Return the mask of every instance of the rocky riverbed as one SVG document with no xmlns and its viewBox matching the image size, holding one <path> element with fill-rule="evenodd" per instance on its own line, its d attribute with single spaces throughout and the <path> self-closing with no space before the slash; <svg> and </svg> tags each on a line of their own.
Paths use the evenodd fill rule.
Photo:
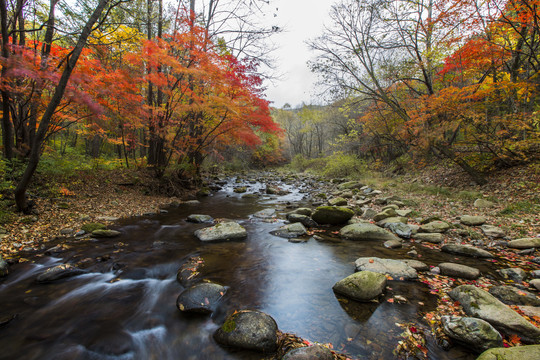
<svg viewBox="0 0 540 360">
<path fill-rule="evenodd" d="M 165 307 L 175 303 L 178 313 L 198 312 L 196 320 L 183 317 L 181 329 L 191 328 L 198 334 L 212 334 L 213 340 L 197 340 L 213 358 L 245 358 L 237 353 L 222 353 L 218 345 L 262 353 L 251 357 L 318 358 L 392 358 L 396 356 L 440 359 L 475 358 L 486 350 L 509 359 L 515 347 L 527 359 L 538 354 L 540 311 L 540 259 L 536 253 L 540 240 L 534 226 L 523 235 L 523 227 L 500 226 L 495 210 L 500 205 L 482 198 L 471 200 L 469 204 L 441 204 L 439 209 L 425 197 L 368 186 L 359 181 L 334 180 L 328 181 L 312 176 L 254 173 L 228 179 L 217 177 L 208 179 L 208 188 L 198 200 L 175 201 L 159 215 L 149 215 L 139 220 L 125 219 L 110 228 L 88 223 L 52 241 L 22 253 L 27 262 L 0 260 L 0 293 L 30 304 L 29 308 L 14 306 L 11 301 L 2 300 L 3 310 L 0 331 L 0 342 L 13 340 L 12 331 L 22 333 L 34 322 L 27 318 L 30 308 L 46 313 L 41 307 L 58 309 L 50 303 L 62 300 L 62 293 L 77 303 L 75 293 L 83 287 L 102 286 L 103 282 L 124 284 L 127 279 L 139 281 L 145 295 L 148 290 L 149 268 L 158 272 L 162 291 L 175 298 L 160 301 Z M 136 329 L 121 328 L 125 349 L 115 356 L 139 356 L 144 352 L 178 359 L 178 353 L 166 353 L 135 345 L 133 334 L 144 330 L 145 326 Z M 35 341 L 35 335 L 27 334 L 37 355 L 61 345 L 49 339 Z M 85 358 L 87 350 L 111 352 L 112 345 L 104 346 L 71 339 L 80 346 L 78 357 Z M 157 271 L 151 257 L 179 271 L 176 276 Z M 19 292 L 31 280 L 40 286 L 29 291 L 39 293 L 35 298 Z M 8 356 L 28 348 L 23 343 L 7 347 Z M 179 325 L 157 320 L 170 336 Z M 128 323 L 139 316 L 126 313 L 120 316 Z M 324 345 L 304 350 L 297 350 L 315 341 Z M 244 335 L 256 333 L 261 338 L 253 343 Z M 135 293 L 127 303 L 137 302 Z M 140 265 L 134 257 L 143 254 Z M 113 315 L 105 312 L 103 322 Z M 122 342 L 114 331 L 115 343 Z"/>
</svg>

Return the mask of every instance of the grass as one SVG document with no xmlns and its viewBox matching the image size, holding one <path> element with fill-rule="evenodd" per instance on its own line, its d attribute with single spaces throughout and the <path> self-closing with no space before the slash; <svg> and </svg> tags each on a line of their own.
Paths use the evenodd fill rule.
<svg viewBox="0 0 540 360">
<path fill-rule="evenodd" d="M 499 212 L 500 215 L 528 214 L 534 215 L 540 213 L 540 198 L 536 197 L 531 200 L 524 200 L 513 203 L 509 205 Z"/>
</svg>

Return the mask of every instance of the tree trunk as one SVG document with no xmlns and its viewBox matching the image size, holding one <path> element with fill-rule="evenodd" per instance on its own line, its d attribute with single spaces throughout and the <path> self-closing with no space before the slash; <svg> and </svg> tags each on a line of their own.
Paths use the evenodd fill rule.
<svg viewBox="0 0 540 360">
<path fill-rule="evenodd" d="M 3 113 L 2 118 L 2 127 L 3 145 L 4 155 L 6 159 L 11 160 L 13 157 L 13 130 L 10 118 L 10 95 L 8 91 L 2 89 L 1 93 L 2 99 L 2 109 Z M 9 49 L 8 17 L 7 4 L 5 0 L 0 0 L 0 30 L 2 33 L 2 50 L 1 48 L 2 57 L 7 60 L 10 54 Z M 7 70 L 6 66 L 2 66 L 1 77 L 4 78 L 6 74 Z"/>
<path fill-rule="evenodd" d="M 18 183 L 15 192 L 15 199 L 18 211 L 28 212 L 28 206 L 26 198 L 26 192 L 39 162 L 42 146 L 47 134 L 53 116 L 64 95 L 69 79 L 75 67 L 83 49 L 95 23 L 97 22 L 109 0 L 100 0 L 96 8 L 86 23 L 78 40 L 66 64 L 61 77 L 42 117 L 31 149 L 29 161 L 21 179 Z"/>
<path fill-rule="evenodd" d="M 484 185 L 488 183 L 488 182 L 482 174 L 472 167 L 464 160 L 460 158 L 449 148 L 446 146 L 437 144 L 432 146 L 439 151 L 443 156 L 451 160 L 463 169 L 473 180 L 476 184 L 480 185 Z"/>
</svg>

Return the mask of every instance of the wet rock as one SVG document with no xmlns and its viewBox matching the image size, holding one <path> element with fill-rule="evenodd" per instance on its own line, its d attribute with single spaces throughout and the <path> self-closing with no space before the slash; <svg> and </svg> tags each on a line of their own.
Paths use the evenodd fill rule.
<svg viewBox="0 0 540 360">
<path fill-rule="evenodd" d="M 308 241 L 308 239 L 302 238 L 292 238 L 288 239 L 289 242 L 294 243 L 304 243 Z"/>
<path fill-rule="evenodd" d="M 438 221 L 433 221 L 423 225 L 420 227 L 420 231 L 426 233 L 443 233 L 450 229 L 450 225 L 446 222 L 440 221 L 436 220 Z"/>
<path fill-rule="evenodd" d="M 502 347 L 489 349 L 480 355 L 476 360 L 532 360 L 536 360 L 540 358 L 537 354 L 540 354 L 540 345 L 529 345 L 527 346 L 521 346 L 506 348 Z"/>
<path fill-rule="evenodd" d="M 535 279 L 536 279 L 540 278 L 540 270 L 535 270 L 530 272 L 530 276 Z"/>
<path fill-rule="evenodd" d="M 393 223 L 388 223 L 383 226 L 387 228 L 395 234 L 402 238 L 408 239 L 410 238 L 412 234 L 412 228 L 405 224 L 400 222 L 396 223 L 392 222 Z"/>
<path fill-rule="evenodd" d="M 1 253 L 0 256 L 0 277 L 3 277 L 8 275 L 9 273 L 9 266 L 7 262 L 3 259 Z"/>
<path fill-rule="evenodd" d="M 282 360 L 331 360 L 334 358 L 331 351 L 327 348 L 323 346 L 319 345 L 312 345 L 314 346 L 303 347 L 297 348 L 289 351 L 283 356 Z"/>
<path fill-rule="evenodd" d="M 513 240 L 508 242 L 507 245 L 510 248 L 519 249 L 540 248 L 540 237 L 536 237 L 538 238 L 524 238 Z"/>
<path fill-rule="evenodd" d="M 85 231 L 87 233 L 91 233 L 96 230 L 99 230 L 106 229 L 106 227 L 104 224 L 98 223 L 85 223 L 81 228 L 81 230 Z"/>
<path fill-rule="evenodd" d="M 505 268 L 507 269 L 503 269 L 497 270 L 498 273 L 506 279 L 508 279 L 518 283 L 526 279 L 527 278 L 527 274 L 523 269 L 519 268 Z"/>
<path fill-rule="evenodd" d="M 288 214 L 287 216 L 287 220 L 292 223 L 294 223 L 298 222 L 307 227 L 315 227 L 319 225 L 312 219 L 308 216 L 299 214 Z"/>
<path fill-rule="evenodd" d="M 214 334 L 214 339 L 219 343 L 226 346 L 234 347 L 268 353 L 275 351 L 277 348 L 277 332 L 278 328 L 274 319 L 268 315 L 259 311 L 243 310 L 234 313 L 226 318 L 224 323 Z"/>
<path fill-rule="evenodd" d="M 413 236 L 415 240 L 427 242 L 432 243 L 440 243 L 442 242 L 444 238 L 442 234 L 440 233 L 418 233 Z"/>
<path fill-rule="evenodd" d="M 10 315 L 1 315 L 0 318 L 0 328 L 8 324 L 16 318 L 17 318 L 17 314 L 13 315 L 9 314 Z"/>
<path fill-rule="evenodd" d="M 445 276 L 456 277 L 473 280 L 478 278 L 480 276 L 480 272 L 478 269 L 464 265 L 460 264 L 450 263 L 442 263 L 438 265 L 440 270 L 440 274 Z"/>
<path fill-rule="evenodd" d="M 186 200 L 188 201 L 184 201 L 183 204 L 188 205 L 200 205 L 200 201 L 196 200 Z"/>
<path fill-rule="evenodd" d="M 187 217 L 187 221 L 195 223 L 202 223 L 213 222 L 214 219 L 211 216 L 202 214 L 192 214 Z"/>
<path fill-rule="evenodd" d="M 402 247 L 402 243 L 401 240 L 395 239 L 397 240 L 392 240 L 386 241 L 383 245 L 387 248 L 393 249 L 396 248 L 400 248 Z"/>
<path fill-rule="evenodd" d="M 243 239 L 247 237 L 247 233 L 246 229 L 239 224 L 235 222 L 230 221 L 226 222 L 219 223 L 213 226 L 197 230 L 194 234 L 199 240 L 204 241 L 225 241 L 232 240 Z"/>
<path fill-rule="evenodd" d="M 390 259 L 383 259 L 375 257 L 363 257 L 358 259 L 355 261 L 356 271 L 370 271 L 391 276 L 395 280 L 407 280 L 416 279 L 418 276 L 416 270 L 403 261 Z"/>
<path fill-rule="evenodd" d="M 59 265 L 53 267 L 46 270 L 37 277 L 36 280 L 39 283 L 46 283 L 70 277 L 76 276 L 87 272 L 74 266 L 70 264 L 63 264 Z"/>
<path fill-rule="evenodd" d="M 114 222 L 119 220 L 120 219 L 119 217 L 109 216 L 100 216 L 96 218 L 96 220 L 101 221 L 105 221 Z"/>
<path fill-rule="evenodd" d="M 103 229 L 98 229 L 100 230 L 96 230 L 92 231 L 92 236 L 100 238 L 111 238 L 116 237 L 121 235 L 121 232 L 115 230 Z"/>
<path fill-rule="evenodd" d="M 357 301 L 369 301 L 374 299 L 381 295 L 386 287 L 387 279 L 385 275 L 383 274 L 370 271 L 359 271 L 339 281 L 333 286 L 333 290 L 337 293 Z"/>
<path fill-rule="evenodd" d="M 393 217 L 397 217 L 397 213 L 396 213 L 395 209 L 391 208 L 387 208 L 387 209 L 376 214 L 373 218 L 374 221 L 377 222 L 382 220 L 386 218 Z"/>
<path fill-rule="evenodd" d="M 285 225 L 276 230 L 271 231 L 270 233 L 275 236 L 286 238 L 293 238 L 304 235 L 308 232 L 307 231 L 303 224 L 298 222 L 299 223 L 294 223 Z"/>
<path fill-rule="evenodd" d="M 244 194 L 240 197 L 243 199 L 256 199 L 260 196 L 258 194 L 250 193 L 246 194 Z"/>
<path fill-rule="evenodd" d="M 418 257 L 418 252 L 414 249 L 407 252 L 407 254 L 408 256 L 413 257 Z"/>
<path fill-rule="evenodd" d="M 485 217 L 481 216 L 476 216 L 464 215 L 460 217 L 460 222 L 465 225 L 470 226 L 478 226 L 483 224 L 487 221 Z"/>
<path fill-rule="evenodd" d="M 297 214 L 307 216 L 311 216 L 312 212 L 313 211 L 309 208 L 299 208 L 290 212 L 289 214 Z"/>
<path fill-rule="evenodd" d="M 289 194 L 289 191 L 284 190 L 278 187 L 274 186 L 267 185 L 265 192 L 270 195 L 280 195 L 280 196 Z"/>
<path fill-rule="evenodd" d="M 448 293 L 453 300 L 460 302 L 463 307 L 466 314 L 470 316 L 482 319 L 488 322 L 497 329 L 507 334 L 515 334 L 521 338 L 525 343 L 536 343 L 540 342 L 540 330 L 526 320 L 516 312 L 487 292 L 472 285 L 462 285 L 457 287 Z"/>
<path fill-rule="evenodd" d="M 312 219 L 319 224 L 326 224 L 337 225 L 346 223 L 350 219 L 354 216 L 354 211 L 350 209 L 345 207 L 329 206 L 322 206 L 318 207 L 312 215 Z"/>
<path fill-rule="evenodd" d="M 243 186 L 244 187 L 237 187 L 232 190 L 236 193 L 243 193 L 247 192 L 247 187 Z"/>
<path fill-rule="evenodd" d="M 466 245 L 454 244 L 446 244 L 441 247 L 441 251 L 448 253 L 467 256 L 473 257 L 484 258 L 493 258 L 493 255 L 487 251 L 482 249 L 471 246 Z"/>
<path fill-rule="evenodd" d="M 267 219 L 271 218 L 275 216 L 276 210 L 271 208 L 269 209 L 265 209 L 257 212 L 252 216 L 263 219 Z"/>
<path fill-rule="evenodd" d="M 442 316 L 442 325 L 444 333 L 456 341 L 465 345 L 475 352 L 479 353 L 491 348 L 503 346 L 502 336 L 500 334 L 494 327 L 484 320 L 470 317 L 460 317 Z"/>
<path fill-rule="evenodd" d="M 336 197 L 338 198 L 333 198 L 329 200 L 328 199 L 328 204 L 332 206 L 346 206 L 348 202 L 347 201 L 345 198 L 341 197 Z"/>
<path fill-rule="evenodd" d="M 209 283 L 199 283 L 185 290 L 178 296 L 176 304 L 179 310 L 185 312 L 189 312 L 207 314 L 214 312 L 219 302 L 227 290 L 224 286 L 218 284 L 207 282 Z"/>
<path fill-rule="evenodd" d="M 540 300 L 533 294 L 527 291 L 516 288 L 512 286 L 494 286 L 489 289 L 489 293 L 494 296 L 502 302 L 508 305 L 517 305 L 536 306 L 540 306 Z"/>
<path fill-rule="evenodd" d="M 382 241 L 391 240 L 399 240 L 395 235 L 390 232 L 375 225 L 368 223 L 357 223 L 355 224 L 347 225 L 340 230 L 340 237 L 350 240 L 384 240 Z"/>
<path fill-rule="evenodd" d="M 402 260 L 404 263 L 418 271 L 427 271 L 429 270 L 429 266 L 426 264 L 420 261 L 416 260 L 410 260 L 406 259 L 408 260 Z"/>
<path fill-rule="evenodd" d="M 476 199 L 474 203 L 474 206 L 478 208 L 489 208 L 494 206 L 494 203 L 490 201 L 482 199 Z"/>
<path fill-rule="evenodd" d="M 501 238 L 505 236 L 505 231 L 500 228 L 496 226 L 490 225 L 483 225 L 482 224 L 481 229 L 484 234 L 484 235 L 495 238 Z"/>
</svg>

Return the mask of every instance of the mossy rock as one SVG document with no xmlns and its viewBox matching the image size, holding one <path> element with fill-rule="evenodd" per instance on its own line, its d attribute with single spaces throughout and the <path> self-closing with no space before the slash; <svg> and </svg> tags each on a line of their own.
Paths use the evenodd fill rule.
<svg viewBox="0 0 540 360">
<path fill-rule="evenodd" d="M 81 230 L 85 231 L 87 233 L 91 233 L 96 230 L 102 230 L 106 229 L 106 226 L 104 224 L 100 223 L 86 223 L 88 224 L 84 224 L 81 228 Z"/>
<path fill-rule="evenodd" d="M 312 215 L 312 219 L 316 221 L 319 224 L 331 224 L 333 225 L 344 224 L 354 216 L 354 211 L 350 209 L 345 207 L 335 206 L 322 206 L 318 207 Z"/>
</svg>

